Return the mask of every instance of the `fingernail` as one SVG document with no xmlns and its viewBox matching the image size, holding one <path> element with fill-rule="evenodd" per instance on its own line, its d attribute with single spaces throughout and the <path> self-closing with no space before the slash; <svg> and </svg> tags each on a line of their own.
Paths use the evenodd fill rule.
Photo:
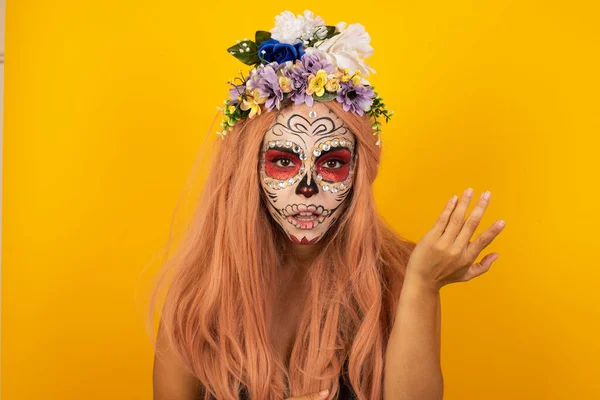
<svg viewBox="0 0 600 400">
<path fill-rule="evenodd" d="M 501 228 L 503 228 L 506 224 L 507 223 L 503 220 L 499 220 L 498 222 L 498 226 Z"/>
<path fill-rule="evenodd" d="M 465 194 L 467 197 L 471 197 L 473 192 L 473 189 L 471 188 L 469 188 L 465 190 Z"/>
<path fill-rule="evenodd" d="M 329 394 L 329 390 L 327 389 L 320 391 L 319 394 L 321 397 L 324 397 L 328 395 Z"/>
<path fill-rule="evenodd" d="M 485 191 L 487 192 L 484 192 L 482 196 L 485 200 L 489 200 L 491 195 L 490 191 Z"/>
</svg>

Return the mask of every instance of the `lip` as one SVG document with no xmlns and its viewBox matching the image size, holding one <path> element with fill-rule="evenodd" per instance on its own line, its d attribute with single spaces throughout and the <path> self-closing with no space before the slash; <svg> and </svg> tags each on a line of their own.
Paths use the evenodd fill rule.
<svg viewBox="0 0 600 400">
<path fill-rule="evenodd" d="M 299 229 L 313 229 L 325 220 L 330 211 L 321 206 L 311 205 L 306 205 L 302 204 L 298 205 L 294 204 L 295 205 L 289 205 L 282 210 L 283 215 L 289 223 Z"/>
<path fill-rule="evenodd" d="M 319 206 L 312 204 L 311 205 L 299 204 L 287 205 L 283 210 L 281 210 L 285 217 L 293 217 L 301 215 L 305 217 L 309 217 L 311 215 L 322 216 L 328 216 L 330 211 L 319 205 Z"/>
</svg>

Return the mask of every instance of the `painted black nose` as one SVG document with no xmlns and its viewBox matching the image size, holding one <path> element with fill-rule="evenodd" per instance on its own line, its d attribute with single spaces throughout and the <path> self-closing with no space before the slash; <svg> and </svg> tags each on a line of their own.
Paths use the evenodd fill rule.
<svg viewBox="0 0 600 400">
<path fill-rule="evenodd" d="M 295 193 L 299 195 L 302 195 L 308 198 L 318 193 L 318 187 L 314 180 L 315 179 L 311 179 L 311 183 L 307 185 L 308 177 L 308 173 L 306 173 L 303 178 L 300 182 L 296 189 Z"/>
</svg>

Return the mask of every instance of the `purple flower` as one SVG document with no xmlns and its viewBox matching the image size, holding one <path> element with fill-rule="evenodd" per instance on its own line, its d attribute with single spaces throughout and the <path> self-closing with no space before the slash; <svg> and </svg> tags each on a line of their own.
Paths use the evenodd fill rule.
<svg viewBox="0 0 600 400">
<path fill-rule="evenodd" d="M 318 53 L 312 53 L 310 54 L 306 54 L 301 58 L 301 62 L 308 74 L 315 74 L 321 69 L 325 70 L 329 74 L 333 73 L 335 67 L 325 59 L 321 58 Z"/>
<path fill-rule="evenodd" d="M 229 91 L 229 99 L 230 97 L 229 104 L 232 105 L 237 105 L 240 101 L 238 100 L 238 96 L 244 93 L 246 85 L 242 84 L 243 85 L 231 85 L 233 86 Z"/>
<path fill-rule="evenodd" d="M 294 102 L 297 105 L 305 103 L 309 106 L 313 106 L 313 100 L 312 96 L 306 95 L 307 78 L 310 74 L 306 72 L 306 70 L 301 62 L 298 61 L 289 68 L 284 71 L 285 75 L 290 79 L 293 90 L 290 97 Z"/>
<path fill-rule="evenodd" d="M 279 110 L 281 102 L 283 99 L 283 92 L 279 85 L 279 78 L 276 71 L 284 66 L 277 63 L 272 63 L 273 65 L 269 64 L 265 66 L 259 67 L 251 72 L 249 79 L 246 86 L 251 90 L 257 89 L 261 97 L 267 98 L 265 105 L 270 112 L 276 106 Z"/>
<path fill-rule="evenodd" d="M 347 82 L 341 82 L 341 88 L 338 90 L 336 100 L 342 104 L 344 110 L 354 112 L 362 116 L 365 111 L 368 111 L 372 104 L 375 94 L 371 87 L 372 86 L 354 85 L 351 80 Z"/>
<path fill-rule="evenodd" d="M 275 72 L 279 72 L 278 71 L 286 66 L 286 63 L 281 63 L 281 64 L 276 61 L 274 61 L 264 65 L 260 65 L 255 69 L 258 73 L 262 73 L 262 71 L 267 67 L 271 67 Z"/>
<path fill-rule="evenodd" d="M 309 106 L 313 106 L 314 100 L 312 96 L 306 94 L 306 88 L 308 84 L 308 78 L 311 74 L 315 74 L 321 69 L 325 70 L 330 75 L 334 70 L 334 66 L 326 60 L 320 58 L 318 54 L 315 53 L 311 54 L 305 53 L 300 60 L 298 60 L 290 67 L 284 71 L 285 75 L 291 80 L 291 84 L 294 89 L 290 97 L 294 102 L 297 105 L 304 103 Z"/>
</svg>

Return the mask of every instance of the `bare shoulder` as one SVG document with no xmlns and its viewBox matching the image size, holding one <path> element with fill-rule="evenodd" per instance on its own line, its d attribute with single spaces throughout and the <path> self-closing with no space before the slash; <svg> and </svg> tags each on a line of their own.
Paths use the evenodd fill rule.
<svg viewBox="0 0 600 400">
<path fill-rule="evenodd" d="M 202 391 L 202 386 L 198 380 L 185 369 L 171 347 L 161 321 L 157 334 L 156 347 L 153 369 L 153 400 L 194 400 L 201 399 Z"/>
</svg>

